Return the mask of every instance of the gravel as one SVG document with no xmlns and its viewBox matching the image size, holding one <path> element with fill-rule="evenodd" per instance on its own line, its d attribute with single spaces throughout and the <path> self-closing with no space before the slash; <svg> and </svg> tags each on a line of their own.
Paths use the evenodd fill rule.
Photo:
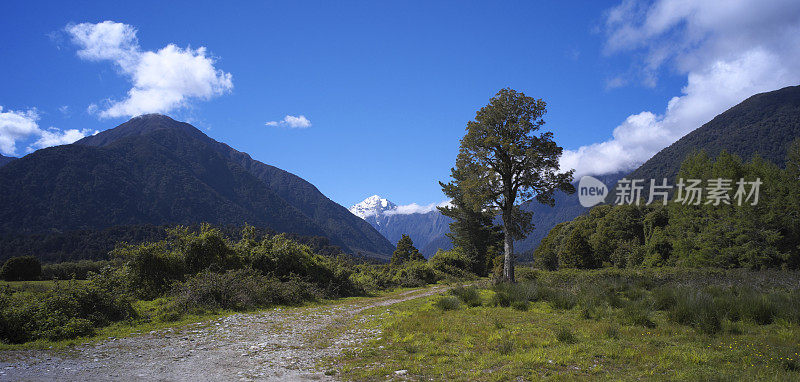
<svg viewBox="0 0 800 382">
<path fill-rule="evenodd" d="M 125 338 L 109 338 L 98 343 L 82 345 L 64 350 L 0 351 L 0 380 L 49 381 L 56 380 L 101 381 L 136 380 L 159 381 L 224 381 L 235 380 L 326 381 L 335 380 L 335 374 L 321 369 L 319 364 L 322 359 L 340 354 L 342 350 L 357 348 L 366 341 L 380 336 L 380 329 L 368 329 L 369 325 L 356 325 L 361 322 L 380 319 L 389 313 L 387 309 L 369 315 L 361 313 L 366 309 L 389 305 L 442 292 L 443 286 L 409 291 L 397 295 L 346 301 L 324 306 L 293 308 L 279 308 L 257 313 L 243 313 L 181 327 L 155 331 Z"/>
</svg>

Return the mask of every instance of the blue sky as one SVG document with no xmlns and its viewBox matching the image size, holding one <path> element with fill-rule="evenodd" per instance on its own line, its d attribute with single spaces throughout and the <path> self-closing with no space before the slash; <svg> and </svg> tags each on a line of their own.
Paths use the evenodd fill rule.
<svg viewBox="0 0 800 382">
<path fill-rule="evenodd" d="M 564 162 L 585 175 L 631 168 L 682 135 L 751 94 L 798 83 L 798 51 L 797 36 L 800 11 L 794 2 L 777 1 L 771 7 L 744 0 L 724 12 L 698 3 L 676 11 L 671 0 L 653 2 L 603 2 L 272 2 L 232 5 L 215 2 L 10 2 L 3 5 L 4 20 L 0 27 L 0 71 L 5 74 L 0 94 L 0 152 L 21 156 L 30 150 L 115 126 L 149 107 L 194 124 L 213 138 L 308 180 L 333 200 L 347 207 L 375 193 L 400 204 L 441 202 L 444 198 L 436 181 L 448 179 L 466 123 L 501 88 L 510 87 L 549 102 L 545 127 L 568 152 Z M 162 75 L 181 76 L 181 58 L 200 58 L 198 78 L 159 90 L 180 100 L 153 105 L 125 99 L 131 87 L 148 92 L 147 85 L 136 85 L 137 78 L 162 78 L 158 68 L 142 69 L 143 56 L 161 57 L 161 48 L 175 44 L 175 62 L 162 55 L 175 71 Z M 122 58 L 86 53 L 97 40 L 76 40 L 76 24 L 88 31 L 107 19 L 134 32 L 135 56 L 128 64 Z M 295 129 L 282 120 L 287 116 L 307 119 L 310 126 Z M 735 16 L 735 30 L 725 26 Z"/>
</svg>

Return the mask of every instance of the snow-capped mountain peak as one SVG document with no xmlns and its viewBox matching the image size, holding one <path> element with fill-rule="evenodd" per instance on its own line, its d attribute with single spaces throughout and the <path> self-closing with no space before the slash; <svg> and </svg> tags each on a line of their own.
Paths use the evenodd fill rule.
<svg viewBox="0 0 800 382">
<path fill-rule="evenodd" d="M 355 215 L 363 219 L 365 219 L 370 216 L 382 215 L 386 211 L 394 210 L 398 207 L 390 201 L 377 195 L 374 195 L 367 198 L 363 201 L 355 205 L 351 206 L 349 210 Z"/>
</svg>

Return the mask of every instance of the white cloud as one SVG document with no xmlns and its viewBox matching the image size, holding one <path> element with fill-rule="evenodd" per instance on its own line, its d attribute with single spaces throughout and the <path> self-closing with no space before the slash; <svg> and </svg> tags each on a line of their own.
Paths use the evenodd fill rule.
<svg viewBox="0 0 800 382">
<path fill-rule="evenodd" d="M 0 153 L 7 155 L 16 155 L 16 143 L 38 138 L 35 142 L 28 146 L 26 151 L 30 152 L 40 148 L 72 143 L 92 133 L 90 130 L 82 130 L 72 129 L 64 131 L 52 127 L 46 130 L 41 129 L 38 124 L 39 116 L 38 112 L 35 108 L 24 111 L 16 111 L 12 110 L 4 111 L 2 106 L 0 106 Z"/>
<path fill-rule="evenodd" d="M 296 117 L 290 115 L 286 115 L 283 120 L 279 121 L 270 121 L 265 123 L 266 126 L 274 127 L 285 126 L 291 128 L 295 128 L 304 129 L 312 126 L 311 121 L 302 115 Z"/>
<path fill-rule="evenodd" d="M 70 144 L 87 136 L 96 134 L 99 132 L 88 129 L 81 130 L 71 129 L 63 131 L 51 127 L 50 129 L 41 131 L 41 137 L 27 148 L 29 152 L 42 148 L 66 144 Z"/>
<path fill-rule="evenodd" d="M 80 47 L 78 54 L 82 59 L 93 61 L 112 61 L 117 65 L 123 75 L 128 76 L 134 86 L 128 91 L 127 98 L 119 101 L 107 100 L 102 107 L 94 104 L 89 106 L 88 111 L 98 113 L 102 118 L 140 115 L 148 113 L 164 113 L 187 106 L 192 99 L 206 100 L 231 91 L 233 87 L 231 74 L 215 68 L 215 58 L 208 56 L 205 46 L 195 49 L 188 47 L 184 49 L 171 44 L 156 51 L 143 51 L 139 45 L 135 28 L 126 24 L 108 21 L 95 24 L 87 23 L 66 26 L 66 30 L 71 36 L 74 43 Z"/>
<path fill-rule="evenodd" d="M 30 109 L 26 111 L 16 111 L 12 110 L 4 111 L 2 106 L 0 106 L 0 153 L 8 155 L 16 155 L 16 145 L 17 141 L 27 138 L 40 132 L 37 121 L 40 118 L 36 109 Z"/>
<path fill-rule="evenodd" d="M 441 207 L 445 206 L 450 205 L 450 199 L 437 204 L 435 203 L 430 204 L 426 205 L 420 205 L 416 203 L 413 203 L 405 205 L 399 205 L 395 208 L 391 210 L 384 211 L 384 215 L 396 215 L 394 214 L 402 215 L 413 214 L 417 213 L 424 214 L 433 211 L 435 211 L 437 206 Z"/>
<path fill-rule="evenodd" d="M 576 178 L 588 174 L 601 174 L 633 169 L 663 148 L 751 95 L 800 83 L 800 3 L 793 1 L 775 1 L 739 0 L 727 2 L 725 6 L 705 1 L 661 0 L 649 6 L 633 1 L 626 1 L 606 14 L 606 51 L 610 53 L 646 51 L 640 65 L 642 83 L 654 86 L 660 71 L 666 66 L 686 76 L 687 81 L 680 95 L 672 98 L 662 113 L 644 111 L 630 116 L 614 130 L 610 140 L 565 151 L 561 163 L 563 169 L 576 168 Z"/>
</svg>

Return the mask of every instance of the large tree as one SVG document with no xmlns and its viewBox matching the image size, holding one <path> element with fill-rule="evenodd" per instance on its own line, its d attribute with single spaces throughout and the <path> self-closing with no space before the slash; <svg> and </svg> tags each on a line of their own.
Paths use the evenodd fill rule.
<svg viewBox="0 0 800 382">
<path fill-rule="evenodd" d="M 531 214 L 519 208 L 520 203 L 535 198 L 539 203 L 554 205 L 553 193 L 558 189 L 572 194 L 575 188 L 571 185 L 573 170 L 559 173 L 559 159 L 563 150 L 553 141 L 551 132 L 536 133 L 545 123 L 542 117 L 546 112 L 546 102 L 505 87 L 499 91 L 486 106 L 477 111 L 475 120 L 468 122 L 465 135 L 462 140 L 455 168 L 461 168 L 468 178 L 460 180 L 460 185 L 474 206 L 485 206 L 501 214 L 504 233 L 504 258 L 503 281 L 514 282 L 514 270 L 515 260 L 513 248 L 514 241 L 525 237 L 532 229 Z"/>
</svg>

